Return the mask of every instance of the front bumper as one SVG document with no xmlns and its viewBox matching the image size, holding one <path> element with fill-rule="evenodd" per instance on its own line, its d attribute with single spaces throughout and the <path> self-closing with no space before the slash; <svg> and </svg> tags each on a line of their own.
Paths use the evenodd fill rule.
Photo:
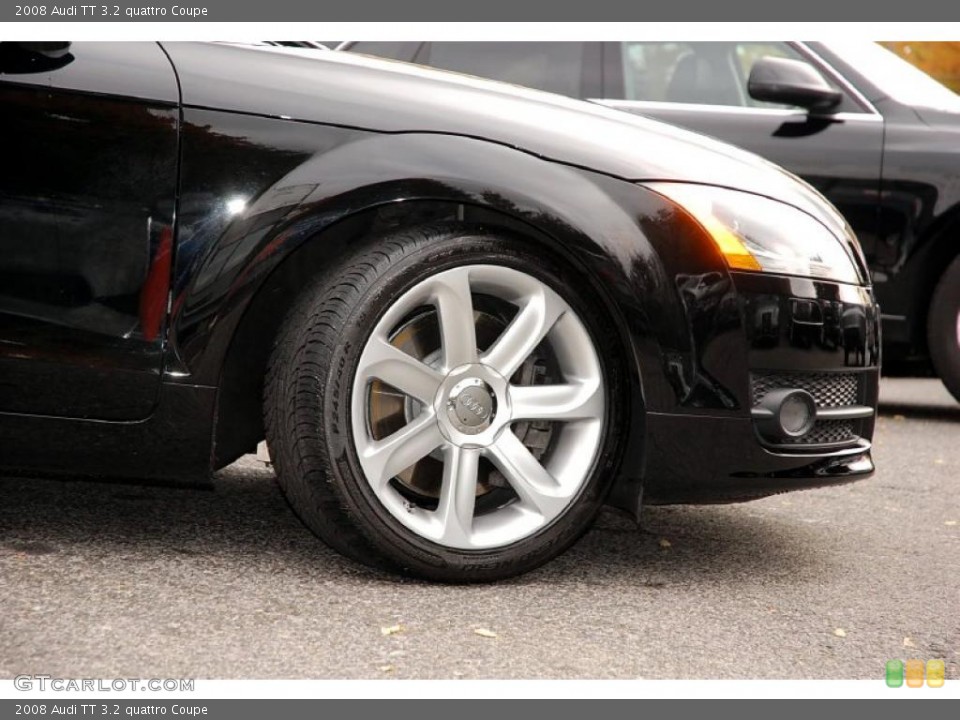
<svg viewBox="0 0 960 720">
<path fill-rule="evenodd" d="M 712 310 L 710 303 L 683 301 L 693 329 L 693 368 L 684 382 L 675 382 L 678 403 L 668 412 L 648 411 L 645 418 L 646 464 L 644 476 L 644 501 L 652 504 L 730 502 L 752 499 L 791 490 L 844 483 L 868 477 L 874 469 L 870 453 L 879 383 L 879 312 L 870 289 L 836 283 L 749 273 L 733 273 L 731 291 Z M 824 415 L 805 438 L 778 441 L 763 434 L 758 427 L 757 408 L 766 393 L 777 388 L 798 388 L 812 393 Z"/>
<path fill-rule="evenodd" d="M 852 446 L 837 450 L 817 452 L 789 452 L 768 450 L 759 442 L 751 419 L 701 417 L 652 413 L 647 416 L 648 448 L 650 460 L 644 491 L 644 502 L 650 504 L 707 503 L 740 502 L 798 489 L 847 483 L 868 477 L 874 472 L 869 441 L 861 440 Z"/>
</svg>

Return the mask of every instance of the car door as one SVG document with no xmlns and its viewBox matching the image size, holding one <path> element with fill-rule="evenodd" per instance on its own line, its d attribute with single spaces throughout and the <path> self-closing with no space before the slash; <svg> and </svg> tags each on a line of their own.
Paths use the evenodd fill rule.
<svg viewBox="0 0 960 720">
<path fill-rule="evenodd" d="M 877 241 L 878 222 L 877 209 L 883 146 L 883 118 L 871 106 L 803 44 L 771 42 L 624 42 L 604 44 L 604 94 L 597 101 L 618 109 L 675 124 L 728 142 L 763 156 L 807 180 L 835 204 L 855 230 L 868 255 Z M 831 84 L 845 93 L 839 107 L 829 114 L 812 114 L 803 109 L 755 101 L 747 93 L 747 79 L 753 63 L 763 56 L 795 58 L 813 64 Z"/>
<path fill-rule="evenodd" d="M 118 420 L 146 418 L 156 402 L 160 379 L 173 236 L 178 144 L 179 93 L 173 68 L 160 46 L 154 43 L 36 43 L 0 42 L 0 121 L 5 142 L 4 161 L 0 169 L 0 412 Z"/>
</svg>

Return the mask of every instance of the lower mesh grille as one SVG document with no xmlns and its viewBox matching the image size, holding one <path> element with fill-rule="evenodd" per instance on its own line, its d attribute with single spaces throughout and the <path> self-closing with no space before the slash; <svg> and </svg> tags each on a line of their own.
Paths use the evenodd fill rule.
<svg viewBox="0 0 960 720">
<path fill-rule="evenodd" d="M 861 391 L 861 375 L 854 373 L 753 373 L 751 379 L 752 405 L 757 406 L 766 394 L 776 389 L 799 389 L 810 393 L 818 408 L 833 408 L 860 405 Z M 818 420 L 809 433 L 800 438 L 784 439 L 779 444 L 785 446 L 814 446 L 852 443 L 859 439 L 858 431 L 861 423 L 857 420 Z"/>
<path fill-rule="evenodd" d="M 856 440 L 857 436 L 853 421 L 847 420 L 827 420 L 816 422 L 813 429 L 806 435 L 801 438 L 788 439 L 781 442 L 786 445 L 820 445 L 844 443 Z"/>
<path fill-rule="evenodd" d="M 756 373 L 751 376 L 753 403 L 755 407 L 765 395 L 772 390 L 784 388 L 805 390 L 813 397 L 818 407 L 841 407 L 859 404 L 859 375 L 852 373 Z"/>
</svg>

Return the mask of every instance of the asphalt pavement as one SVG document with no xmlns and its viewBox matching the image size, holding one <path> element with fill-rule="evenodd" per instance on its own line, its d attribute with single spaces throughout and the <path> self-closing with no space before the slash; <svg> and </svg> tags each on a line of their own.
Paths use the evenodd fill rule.
<svg viewBox="0 0 960 720">
<path fill-rule="evenodd" d="M 360 568 L 326 549 L 291 515 L 268 470 L 250 456 L 218 474 L 214 491 L 0 477 L 0 678 L 30 673 L 78 677 L 347 678 L 882 678 L 887 659 L 944 659 L 949 679 L 960 676 L 960 407 L 935 380 L 885 379 L 874 455 L 880 472 L 872 479 L 849 486 L 793 493 L 741 505 L 647 508 L 640 527 L 611 512 L 572 550 L 539 571 L 504 583 L 454 588 L 401 579 Z"/>
</svg>

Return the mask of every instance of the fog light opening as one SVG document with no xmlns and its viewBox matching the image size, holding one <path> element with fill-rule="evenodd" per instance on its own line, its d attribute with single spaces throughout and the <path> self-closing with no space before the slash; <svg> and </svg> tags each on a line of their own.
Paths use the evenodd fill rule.
<svg viewBox="0 0 960 720">
<path fill-rule="evenodd" d="M 752 414 L 762 435 L 773 440 L 796 439 L 804 436 L 813 429 L 817 418 L 817 407 L 813 397 L 807 391 L 794 389 L 779 389 L 767 393 L 753 410 Z"/>
<path fill-rule="evenodd" d="M 812 398 L 806 393 L 801 391 L 790 395 L 781 403 L 779 417 L 780 427 L 784 435 L 792 437 L 798 437 L 804 435 L 812 429 L 816 418 L 816 408 Z"/>
</svg>

